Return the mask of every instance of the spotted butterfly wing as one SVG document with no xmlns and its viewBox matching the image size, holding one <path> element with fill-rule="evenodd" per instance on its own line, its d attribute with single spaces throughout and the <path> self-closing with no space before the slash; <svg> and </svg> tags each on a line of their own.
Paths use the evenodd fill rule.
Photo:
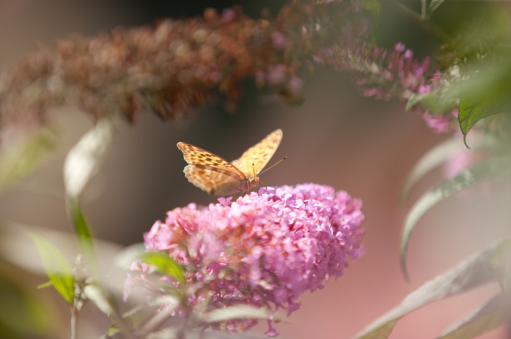
<svg viewBox="0 0 511 339">
<path fill-rule="evenodd" d="M 227 195 L 246 191 L 253 187 L 257 186 L 259 182 L 258 175 L 273 155 L 279 145 L 282 138 L 282 132 L 280 129 L 273 132 L 259 143 L 248 150 L 238 159 L 231 163 L 217 155 L 201 148 L 187 143 L 181 142 L 177 144 L 178 148 L 183 152 L 184 158 L 189 165 L 185 167 L 184 172 L 187 179 L 191 183 L 212 195 Z"/>
<path fill-rule="evenodd" d="M 180 142 L 176 145 L 184 153 L 184 158 L 189 165 L 185 167 L 184 172 L 187 179 L 191 183 L 212 195 L 224 195 L 231 194 L 239 183 L 246 180 L 245 175 L 238 169 L 229 162 L 217 155 L 196 146 L 184 142 Z"/>
<path fill-rule="evenodd" d="M 247 150 L 243 154 L 239 159 L 232 161 L 232 164 L 243 172 L 246 176 L 255 177 L 259 174 L 273 156 L 279 146 L 283 136 L 283 133 L 281 129 L 277 129 L 266 137 L 260 142 Z"/>
</svg>

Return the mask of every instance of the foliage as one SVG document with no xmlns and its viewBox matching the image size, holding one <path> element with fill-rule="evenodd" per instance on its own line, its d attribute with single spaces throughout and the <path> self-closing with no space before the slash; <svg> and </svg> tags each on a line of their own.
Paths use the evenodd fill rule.
<svg viewBox="0 0 511 339">
<path fill-rule="evenodd" d="M 198 334 L 198 329 L 210 328 L 230 332 L 245 332 L 261 319 L 269 322 L 268 337 L 279 333 L 271 326 L 279 320 L 273 313 L 280 307 L 290 313 L 299 309 L 298 295 L 320 288 L 329 276 L 341 276 L 349 258 L 355 259 L 362 254 L 361 202 L 326 186 L 307 185 L 268 187 L 232 202 L 227 198 L 207 207 L 192 204 L 168 212 L 165 222 L 156 222 L 144 238 L 146 248 L 135 247 L 121 252 L 123 277 L 129 276 L 124 286 L 112 286 L 108 281 L 115 273 L 102 271 L 93 232 L 79 201 L 90 180 L 99 169 L 113 136 L 119 115 L 133 122 L 142 111 L 150 109 L 163 118 L 178 120 L 189 117 L 192 109 L 209 104 L 217 93 L 225 96 L 225 110 L 235 111 L 246 78 L 253 80 L 258 88 L 268 87 L 292 103 L 303 101 L 301 71 L 322 67 L 354 74 L 354 82 L 363 96 L 380 100 L 399 99 L 407 110 L 418 113 L 434 133 L 460 132 L 429 150 L 413 167 L 403 186 L 401 201 L 404 207 L 418 182 L 436 168 L 452 161 L 470 145 L 470 159 L 461 171 L 425 191 L 410 207 L 405 217 L 401 242 L 401 267 L 407 279 L 406 253 L 411 235 L 424 215 L 448 197 L 483 182 L 505 188 L 511 169 L 509 148 L 511 119 L 510 11 L 487 3 L 480 17 L 458 16 L 455 29 L 447 30 L 434 20 L 446 3 L 442 0 L 422 0 L 420 13 L 394 0 L 340 0 L 329 1 L 291 0 L 274 16 L 264 11 L 261 18 L 251 19 L 240 8 L 226 9 L 221 13 L 207 8 L 201 17 L 178 20 L 163 20 L 152 26 L 116 30 L 90 38 L 73 36 L 29 53 L 11 69 L 0 72 L 0 190 L 9 187 L 41 166 L 43 157 L 58 141 L 46 121 L 48 109 L 67 104 L 79 105 L 95 118 L 95 126 L 70 150 L 64 165 L 65 198 L 71 227 L 80 253 L 71 261 L 44 236 L 30 233 L 49 281 L 39 287 L 53 286 L 70 308 L 71 338 L 76 339 L 80 311 L 89 300 L 112 321 L 104 338 L 168 338 L 221 337 L 214 333 Z M 447 272 L 430 280 L 358 335 L 360 339 L 388 339 L 398 320 L 429 303 L 461 294 L 490 282 L 498 282 L 503 291 L 472 311 L 439 336 L 446 339 L 473 338 L 504 324 L 509 274 L 510 239 L 501 239 Z M 430 58 L 415 59 L 413 51 L 397 40 L 390 49 L 379 45 L 373 29 L 385 13 L 382 6 L 392 6 L 440 41 L 431 55 L 437 55 L 438 70 Z M 21 305 L 14 314 L 35 312 L 27 317 L 27 329 L 0 311 L 0 335 L 12 337 L 43 333 L 41 306 L 21 289 L 16 289 L 0 277 L 0 292 L 12 291 L 12 302 Z M 124 313 L 128 295 L 139 305 Z"/>
</svg>

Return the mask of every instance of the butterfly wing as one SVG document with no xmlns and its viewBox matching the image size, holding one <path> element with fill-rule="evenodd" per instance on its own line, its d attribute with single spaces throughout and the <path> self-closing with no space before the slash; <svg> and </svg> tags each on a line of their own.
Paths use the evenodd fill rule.
<svg viewBox="0 0 511 339">
<path fill-rule="evenodd" d="M 281 129 L 277 129 L 271 133 L 260 142 L 246 151 L 240 158 L 233 161 L 232 164 L 238 168 L 247 175 L 254 176 L 254 169 L 256 175 L 260 173 L 276 151 L 283 137 L 283 133 Z"/>
<path fill-rule="evenodd" d="M 233 176 L 226 172 L 218 171 L 217 169 L 209 168 L 205 168 L 199 165 L 189 165 L 185 167 L 184 172 L 189 182 L 205 191 L 210 195 L 215 195 L 219 196 L 232 194 L 238 191 L 237 187 L 241 179 L 233 177 Z"/>
<path fill-rule="evenodd" d="M 232 164 L 219 156 L 196 146 L 184 142 L 180 142 L 176 145 L 183 153 L 185 161 L 189 164 L 184 170 L 185 175 L 191 183 L 212 195 L 227 195 L 237 191 L 236 188 L 239 183 L 246 180 L 245 175 L 237 168 Z"/>
</svg>

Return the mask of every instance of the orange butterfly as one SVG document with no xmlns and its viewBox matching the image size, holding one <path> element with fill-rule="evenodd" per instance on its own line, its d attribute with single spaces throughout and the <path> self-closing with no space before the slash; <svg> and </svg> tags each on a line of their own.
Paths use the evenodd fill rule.
<svg viewBox="0 0 511 339">
<path fill-rule="evenodd" d="M 257 144 L 246 151 L 240 158 L 230 162 L 217 155 L 196 146 L 183 142 L 178 142 L 177 147 L 184 153 L 184 158 L 189 165 L 185 167 L 184 172 L 188 181 L 210 194 L 219 196 L 233 194 L 237 192 L 245 192 L 259 185 L 259 175 L 263 173 L 262 170 L 271 158 L 277 149 L 283 137 L 283 133 L 281 129 L 277 129 Z M 265 171 L 271 168 L 287 158 L 285 157 Z"/>
</svg>

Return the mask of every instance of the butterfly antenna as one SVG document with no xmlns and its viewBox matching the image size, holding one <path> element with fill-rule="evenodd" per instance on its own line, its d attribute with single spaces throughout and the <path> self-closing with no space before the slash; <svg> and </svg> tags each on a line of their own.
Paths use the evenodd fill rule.
<svg viewBox="0 0 511 339">
<path fill-rule="evenodd" d="M 259 172 L 259 176 L 265 172 L 269 170 L 277 165 L 283 161 L 287 159 L 287 156 L 284 157 L 274 164 L 260 173 Z"/>
</svg>

